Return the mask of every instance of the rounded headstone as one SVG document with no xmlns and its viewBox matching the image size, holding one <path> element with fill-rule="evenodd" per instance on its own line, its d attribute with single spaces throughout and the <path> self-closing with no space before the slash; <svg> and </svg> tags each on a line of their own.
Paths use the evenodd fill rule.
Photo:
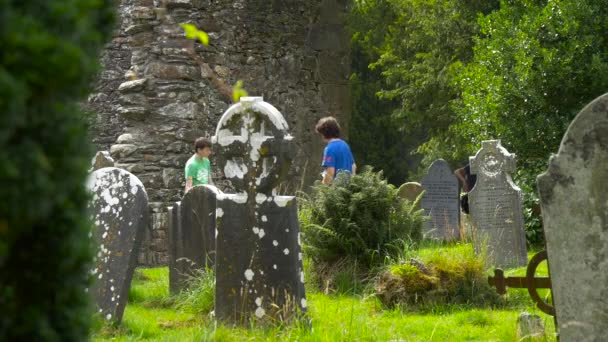
<svg viewBox="0 0 608 342">
<path fill-rule="evenodd" d="M 416 200 L 421 193 L 422 193 L 423 189 L 420 183 L 414 182 L 408 182 L 401 185 L 398 190 L 398 195 L 402 198 L 412 202 L 416 201 Z"/>
<path fill-rule="evenodd" d="M 596 99 L 585 107 L 572 122 L 563 138 L 557 155 L 551 157 L 547 172 L 538 177 L 538 187 L 540 196 L 549 267 L 551 277 L 553 301 L 555 308 L 560 340 L 565 341 L 605 341 L 608 328 L 608 148 L 608 93 Z"/>
<path fill-rule="evenodd" d="M 128 297 L 130 285 L 137 260 L 137 255 L 148 221 L 148 198 L 142 182 L 131 173 L 121 169 L 111 167 L 97 170 L 92 173 L 87 182 L 87 186 L 93 196 L 89 208 L 94 226 L 92 237 L 98 246 L 94 268 L 91 272 L 95 280 L 92 292 L 96 302 L 98 312 L 103 319 L 120 322 Z"/>
</svg>

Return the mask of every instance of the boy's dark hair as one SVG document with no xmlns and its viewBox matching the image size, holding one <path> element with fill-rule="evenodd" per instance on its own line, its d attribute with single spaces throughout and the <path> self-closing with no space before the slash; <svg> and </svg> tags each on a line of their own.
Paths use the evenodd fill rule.
<svg viewBox="0 0 608 342">
<path fill-rule="evenodd" d="M 317 132 L 327 139 L 338 138 L 340 137 L 340 127 L 336 119 L 332 116 L 328 116 L 320 119 L 317 124 L 315 128 Z"/>
<path fill-rule="evenodd" d="M 207 147 L 211 148 L 212 146 L 211 139 L 201 137 L 196 139 L 194 144 L 195 152 L 198 152 L 198 150 Z"/>
</svg>

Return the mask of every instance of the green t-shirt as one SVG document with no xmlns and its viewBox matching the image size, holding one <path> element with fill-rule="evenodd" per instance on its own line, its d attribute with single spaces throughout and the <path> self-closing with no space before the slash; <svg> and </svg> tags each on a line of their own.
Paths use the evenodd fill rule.
<svg viewBox="0 0 608 342">
<path fill-rule="evenodd" d="M 185 168 L 185 176 L 187 180 L 189 176 L 192 177 L 192 186 L 200 185 L 209 184 L 211 169 L 210 163 L 209 159 L 205 158 L 200 159 L 194 154 L 187 162 Z"/>
</svg>

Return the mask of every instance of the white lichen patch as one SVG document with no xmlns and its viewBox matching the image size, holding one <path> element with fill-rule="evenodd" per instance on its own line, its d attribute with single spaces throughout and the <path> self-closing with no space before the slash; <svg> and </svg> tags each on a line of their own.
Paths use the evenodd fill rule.
<svg viewBox="0 0 608 342">
<path fill-rule="evenodd" d="M 266 215 L 263 215 L 261 218 L 262 222 L 267 222 L 268 220 Z"/>
<path fill-rule="evenodd" d="M 259 193 L 256 196 L 256 203 L 258 204 L 262 204 L 267 198 L 267 196 L 265 194 Z"/>
<path fill-rule="evenodd" d="M 273 240 L 273 244 L 274 246 L 278 246 L 278 244 L 279 244 L 277 240 Z"/>
<path fill-rule="evenodd" d="M 255 300 L 255 304 L 258 306 L 261 306 L 262 304 L 262 299 L 261 297 L 257 297 Z"/>
<path fill-rule="evenodd" d="M 302 270 L 300 273 L 300 279 L 301 283 L 304 283 L 305 282 L 304 273 Z"/>
<path fill-rule="evenodd" d="M 242 204 L 246 203 L 248 198 L 248 194 L 247 193 L 243 191 L 243 192 L 235 194 L 233 194 L 222 196 L 221 200 L 222 199 L 226 199 L 238 204 Z M 220 197 L 217 198 L 220 199 Z"/>
<path fill-rule="evenodd" d="M 303 259 L 303 254 L 302 253 L 298 253 L 298 259 L 301 260 Z"/>
<path fill-rule="evenodd" d="M 251 269 L 247 269 L 244 273 L 245 277 L 248 281 L 252 281 L 254 274 L 254 273 Z"/>
<path fill-rule="evenodd" d="M 259 229 L 259 233 L 258 234 L 260 239 L 261 239 L 265 236 L 265 232 L 264 229 Z"/>
<path fill-rule="evenodd" d="M 283 251 L 284 254 L 287 255 L 288 255 L 290 251 L 288 250 L 290 249 L 285 248 Z"/>
<path fill-rule="evenodd" d="M 275 204 L 280 207 L 285 207 L 295 198 L 292 196 L 275 196 L 274 199 Z"/>
<path fill-rule="evenodd" d="M 273 264 L 273 269 L 277 270 L 277 265 L 275 264 Z"/>
<path fill-rule="evenodd" d="M 307 302 L 305 298 L 302 298 L 301 301 L 301 307 L 303 308 L 307 308 Z"/>
<path fill-rule="evenodd" d="M 260 231 L 261 230 L 257 227 L 253 227 L 252 229 L 254 234 L 258 235 Z"/>
<path fill-rule="evenodd" d="M 111 320 L 112 316 L 111 314 L 107 314 L 106 316 L 106 320 Z"/>
<path fill-rule="evenodd" d="M 223 217 L 224 213 L 223 209 L 221 208 L 216 208 L 216 217 L 219 218 Z"/>
<path fill-rule="evenodd" d="M 265 311 L 262 307 L 258 307 L 255 311 L 255 313 L 256 317 L 261 318 L 265 315 Z"/>
<path fill-rule="evenodd" d="M 224 168 L 224 172 L 226 177 L 229 178 L 236 178 L 243 179 L 248 170 L 247 171 L 247 166 L 243 163 L 237 163 L 236 161 L 232 160 L 227 160 Z"/>
</svg>

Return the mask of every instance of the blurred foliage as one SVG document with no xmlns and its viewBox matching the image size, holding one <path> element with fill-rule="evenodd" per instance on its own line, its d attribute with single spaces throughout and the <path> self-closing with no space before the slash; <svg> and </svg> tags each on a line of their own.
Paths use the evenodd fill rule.
<svg viewBox="0 0 608 342">
<path fill-rule="evenodd" d="M 89 239 L 90 226 L 86 213 L 88 196 L 84 184 L 92 153 L 87 140 L 85 127 L 77 102 L 84 98 L 98 67 L 98 53 L 112 32 L 114 7 L 112 2 L 98 0 L 24 1 L 0 0 L 0 166 L 0 275 L 0 341 L 83 341 L 87 339 L 91 315 L 88 295 L 85 291 L 89 284 L 89 272 L 92 255 Z"/>
</svg>

